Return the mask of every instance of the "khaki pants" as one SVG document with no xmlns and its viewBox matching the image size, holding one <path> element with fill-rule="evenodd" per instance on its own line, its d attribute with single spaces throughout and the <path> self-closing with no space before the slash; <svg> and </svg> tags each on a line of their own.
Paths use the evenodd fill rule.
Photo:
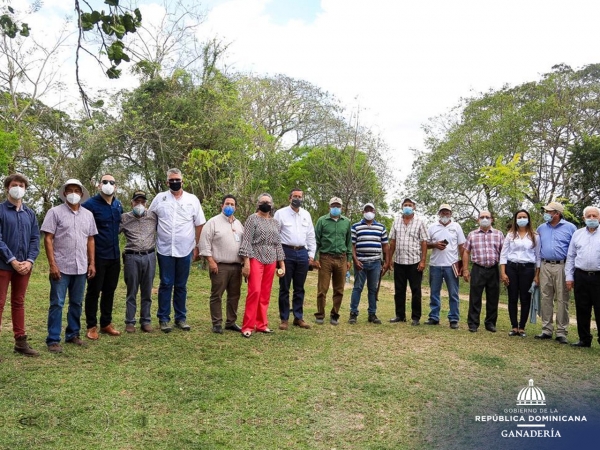
<svg viewBox="0 0 600 450">
<path fill-rule="evenodd" d="M 343 298 L 346 271 L 347 267 L 346 261 L 346 254 L 337 255 L 321 254 L 319 258 L 321 267 L 318 274 L 317 313 L 314 314 L 317 319 L 323 319 L 325 315 L 326 298 L 331 280 L 333 287 L 333 306 L 329 315 L 335 319 L 339 319 L 339 312 Z"/>
<path fill-rule="evenodd" d="M 540 272 L 541 297 L 540 301 L 542 321 L 542 333 L 552 336 L 553 332 L 553 328 L 554 299 L 557 298 L 556 313 L 556 337 L 562 336 L 566 337 L 568 333 L 569 317 L 568 309 L 569 305 L 569 293 L 566 287 L 564 270 L 566 265 L 562 264 L 542 262 Z"/>
</svg>

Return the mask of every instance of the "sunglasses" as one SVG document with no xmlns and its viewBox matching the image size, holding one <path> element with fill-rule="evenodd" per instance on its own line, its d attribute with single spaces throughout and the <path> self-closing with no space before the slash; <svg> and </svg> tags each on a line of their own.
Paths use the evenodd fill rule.
<svg viewBox="0 0 600 450">
<path fill-rule="evenodd" d="M 111 185 L 115 185 L 115 181 L 113 180 L 103 180 L 100 182 L 105 185 L 110 183 Z"/>
</svg>

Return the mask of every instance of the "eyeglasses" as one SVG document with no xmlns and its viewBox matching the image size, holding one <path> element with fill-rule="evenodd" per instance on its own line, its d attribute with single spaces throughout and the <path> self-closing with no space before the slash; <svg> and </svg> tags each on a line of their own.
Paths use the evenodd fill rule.
<svg viewBox="0 0 600 450">
<path fill-rule="evenodd" d="M 181 179 L 169 179 L 168 182 L 169 183 L 177 182 L 181 182 Z"/>
<path fill-rule="evenodd" d="M 110 183 L 111 185 L 115 185 L 115 181 L 113 180 L 103 180 L 100 182 L 105 185 Z"/>
<path fill-rule="evenodd" d="M 481 216 L 478 218 L 483 219 L 491 219 L 491 216 Z"/>
</svg>

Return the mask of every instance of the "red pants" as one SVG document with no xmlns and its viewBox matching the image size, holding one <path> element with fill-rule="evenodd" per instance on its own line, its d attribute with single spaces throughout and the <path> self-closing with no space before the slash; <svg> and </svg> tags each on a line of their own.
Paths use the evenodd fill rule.
<svg viewBox="0 0 600 450">
<path fill-rule="evenodd" d="M 265 330 L 268 326 L 268 321 L 267 314 L 276 266 L 276 262 L 267 265 L 263 264 L 256 259 L 250 257 L 250 274 L 248 280 L 248 290 L 242 328 L 242 332 L 258 330 L 259 331 Z"/>
<path fill-rule="evenodd" d="M 25 295 L 31 273 L 31 271 L 26 275 L 21 275 L 15 271 L 9 270 L 0 270 L 0 324 L 7 296 L 8 286 L 11 285 L 11 306 L 13 333 L 15 338 L 26 335 L 25 328 L 25 314 L 24 307 Z"/>
</svg>

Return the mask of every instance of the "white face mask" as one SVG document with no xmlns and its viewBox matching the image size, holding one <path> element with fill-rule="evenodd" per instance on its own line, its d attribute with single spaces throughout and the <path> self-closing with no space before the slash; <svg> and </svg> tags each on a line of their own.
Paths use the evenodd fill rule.
<svg viewBox="0 0 600 450">
<path fill-rule="evenodd" d="M 491 220 L 489 219 L 480 219 L 480 226 L 486 228 L 490 226 L 491 224 Z"/>
<path fill-rule="evenodd" d="M 14 186 L 9 189 L 9 194 L 13 199 L 18 200 L 22 199 L 23 198 L 25 194 L 25 189 L 22 187 L 18 186 Z"/>
<path fill-rule="evenodd" d="M 375 217 L 375 213 L 373 212 L 365 212 L 364 215 L 365 220 L 370 221 L 374 219 Z"/>
<path fill-rule="evenodd" d="M 447 224 L 451 221 L 451 217 L 444 216 L 440 216 L 440 222 L 445 225 L 446 224 Z"/>
<path fill-rule="evenodd" d="M 73 193 L 71 193 L 66 196 L 67 202 L 73 205 L 79 204 L 81 197 L 79 194 Z"/>
<path fill-rule="evenodd" d="M 144 205 L 142 204 L 138 204 L 133 207 L 133 211 L 135 215 L 139 217 L 143 215 L 146 209 Z"/>
<path fill-rule="evenodd" d="M 101 186 L 101 190 L 105 195 L 109 195 L 109 196 L 113 194 L 115 190 L 115 186 L 110 184 L 104 184 Z"/>
</svg>

